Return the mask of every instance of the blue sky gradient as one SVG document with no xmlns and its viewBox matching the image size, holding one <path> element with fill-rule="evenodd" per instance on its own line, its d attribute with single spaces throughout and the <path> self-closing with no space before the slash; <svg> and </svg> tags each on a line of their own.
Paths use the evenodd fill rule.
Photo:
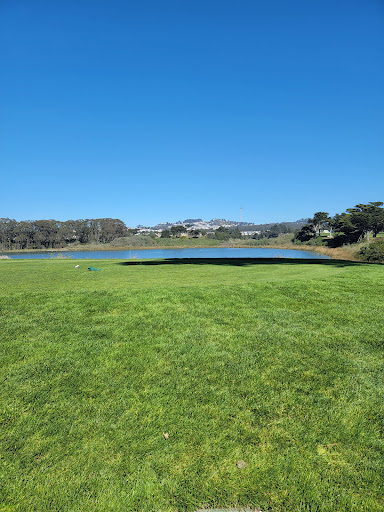
<svg viewBox="0 0 384 512">
<path fill-rule="evenodd" d="M 236 0 L 182 0 L 47 1 L 1 0 L 0 5 L 0 151 L 1 186 L 0 216 L 19 220 L 49 218 L 60 220 L 105 217 L 120 218 L 130 226 L 199 217 L 237 219 L 242 206 L 243 220 L 256 223 L 295 220 L 320 210 L 335 213 L 362 202 L 384 200 L 384 3 L 380 0 Z"/>
</svg>

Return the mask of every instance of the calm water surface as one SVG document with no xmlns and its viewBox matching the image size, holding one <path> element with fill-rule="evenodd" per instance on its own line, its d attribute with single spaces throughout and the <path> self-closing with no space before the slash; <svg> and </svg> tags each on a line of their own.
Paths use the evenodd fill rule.
<svg viewBox="0 0 384 512">
<path fill-rule="evenodd" d="M 39 259 L 62 258 L 85 259 L 148 259 L 181 258 L 293 258 L 316 259 L 329 259 L 329 257 L 312 252 L 296 250 L 291 250 L 267 248 L 197 248 L 193 249 L 155 249 L 104 251 L 70 251 L 31 253 L 9 253 L 10 259 Z"/>
</svg>

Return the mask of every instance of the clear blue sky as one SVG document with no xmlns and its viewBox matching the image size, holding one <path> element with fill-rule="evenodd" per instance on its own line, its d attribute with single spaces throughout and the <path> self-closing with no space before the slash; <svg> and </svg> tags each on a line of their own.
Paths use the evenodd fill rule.
<svg viewBox="0 0 384 512">
<path fill-rule="evenodd" d="M 103 217 L 120 218 L 130 226 L 185 219 L 189 217 L 238 219 L 241 206 L 244 221 L 257 222 L 292 220 L 312 215 L 315 211 L 340 212 L 360 202 L 384 200 L 384 1 L 378 0 L 35 0 L 0 0 L 0 158 L 1 180 L 0 216 L 18 220 L 49 218 L 60 220 Z"/>
</svg>

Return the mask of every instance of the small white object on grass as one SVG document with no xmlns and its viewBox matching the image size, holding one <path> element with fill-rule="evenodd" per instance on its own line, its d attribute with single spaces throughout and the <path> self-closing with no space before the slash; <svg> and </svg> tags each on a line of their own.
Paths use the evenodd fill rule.
<svg viewBox="0 0 384 512">
<path fill-rule="evenodd" d="M 75 265 L 75 269 L 78 269 L 79 267 L 79 265 Z"/>
</svg>

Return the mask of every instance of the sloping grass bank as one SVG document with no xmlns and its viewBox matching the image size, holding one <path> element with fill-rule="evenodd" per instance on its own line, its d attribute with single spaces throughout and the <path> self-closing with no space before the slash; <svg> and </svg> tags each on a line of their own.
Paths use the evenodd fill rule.
<svg viewBox="0 0 384 512">
<path fill-rule="evenodd" d="M 85 270 L 95 261 L 41 260 L 0 260 L 1 345 L 0 429 L 0 511 L 193 511 L 200 508 L 248 505 L 270 511 L 382 511 L 384 471 L 383 442 L 384 396 L 383 373 L 383 326 L 384 292 L 383 267 L 340 260 L 249 260 L 99 261 L 100 273 Z"/>
</svg>

